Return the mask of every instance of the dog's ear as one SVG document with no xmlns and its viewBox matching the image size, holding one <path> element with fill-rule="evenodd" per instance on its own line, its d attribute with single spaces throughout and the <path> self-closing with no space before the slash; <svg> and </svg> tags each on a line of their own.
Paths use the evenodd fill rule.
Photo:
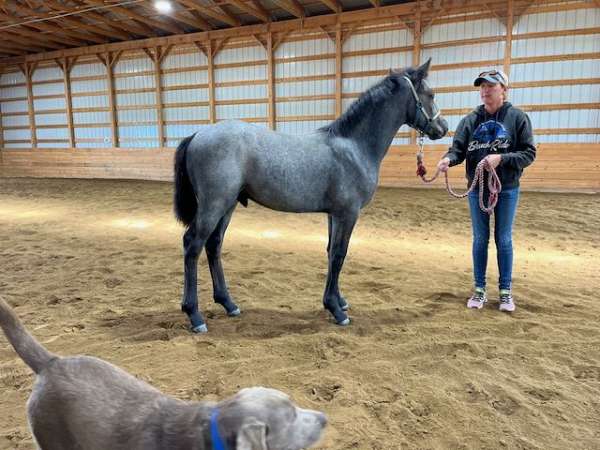
<svg viewBox="0 0 600 450">
<path fill-rule="evenodd" d="M 268 450 L 266 440 L 266 424 L 253 419 L 250 420 L 245 422 L 238 433 L 236 441 L 236 450 Z"/>
</svg>

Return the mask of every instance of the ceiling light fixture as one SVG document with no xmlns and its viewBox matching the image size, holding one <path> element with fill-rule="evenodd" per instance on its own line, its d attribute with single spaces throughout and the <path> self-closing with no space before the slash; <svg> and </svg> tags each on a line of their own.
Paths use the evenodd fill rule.
<svg viewBox="0 0 600 450">
<path fill-rule="evenodd" d="M 154 2 L 154 6 L 158 12 L 165 14 L 166 14 L 172 11 L 172 5 L 170 1 L 166 0 L 158 0 Z"/>
</svg>

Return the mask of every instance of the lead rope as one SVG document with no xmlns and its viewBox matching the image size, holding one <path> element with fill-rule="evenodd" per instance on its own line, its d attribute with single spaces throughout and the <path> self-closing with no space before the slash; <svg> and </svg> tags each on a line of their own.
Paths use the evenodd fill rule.
<svg viewBox="0 0 600 450">
<path fill-rule="evenodd" d="M 447 171 L 444 173 L 446 189 L 450 195 L 456 198 L 463 198 L 473 191 L 476 185 L 479 187 L 479 205 L 481 210 L 491 215 L 493 212 L 498 200 L 498 196 L 501 191 L 501 182 L 495 170 L 491 166 L 485 158 L 478 163 L 476 168 L 474 177 L 470 187 L 465 193 L 461 194 L 455 193 L 450 186 Z M 417 140 L 419 149 L 416 155 L 417 161 L 417 175 L 426 183 L 431 183 L 438 178 L 441 171 L 438 169 L 431 179 L 425 177 L 427 170 L 423 162 L 424 154 L 424 137 L 423 133 L 419 133 Z M 483 197 L 484 185 L 484 171 L 489 171 L 488 182 L 489 195 L 488 202 L 488 207 L 485 206 Z"/>
</svg>

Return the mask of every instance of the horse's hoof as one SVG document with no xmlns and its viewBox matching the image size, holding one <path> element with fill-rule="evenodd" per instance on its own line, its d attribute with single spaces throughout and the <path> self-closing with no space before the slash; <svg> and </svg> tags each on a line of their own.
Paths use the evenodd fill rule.
<svg viewBox="0 0 600 450">
<path fill-rule="evenodd" d="M 241 313 L 241 312 L 239 308 L 236 308 L 226 314 L 230 317 L 236 317 L 240 315 Z"/>
<path fill-rule="evenodd" d="M 194 333 L 199 333 L 197 334 L 203 333 L 207 333 L 208 331 L 206 324 L 201 324 L 193 327 L 191 327 L 191 331 Z"/>
<path fill-rule="evenodd" d="M 342 326 L 346 326 L 350 324 L 350 319 L 348 318 L 345 319 L 339 322 L 337 322 L 337 325 Z"/>
</svg>

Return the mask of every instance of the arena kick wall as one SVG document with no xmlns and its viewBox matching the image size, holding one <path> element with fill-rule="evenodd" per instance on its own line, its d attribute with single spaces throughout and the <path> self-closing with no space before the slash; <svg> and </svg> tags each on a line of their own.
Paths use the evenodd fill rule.
<svg viewBox="0 0 600 450">
<path fill-rule="evenodd" d="M 172 179 L 172 155 L 178 140 L 194 132 L 198 126 L 234 117 L 287 133 L 305 134 L 333 120 L 363 91 L 393 68 L 415 65 L 431 57 L 430 83 L 435 87 L 437 101 L 454 130 L 462 116 L 479 103 L 478 92 L 470 83 L 480 71 L 493 67 L 503 68 L 511 77 L 510 101 L 530 114 L 539 148 L 539 158 L 522 179 L 524 189 L 600 191 L 600 8 L 590 1 L 535 4 L 519 14 L 508 0 L 510 16 L 501 19 L 492 9 L 469 7 L 441 14 L 431 23 L 423 23 L 417 13 L 412 21 L 403 22 L 394 14 L 396 6 L 370 10 L 275 23 L 268 27 L 258 26 L 105 45 L 28 56 L 22 65 L 4 68 L 0 78 L 0 176 Z M 383 186 L 421 187 L 415 175 L 415 134 L 407 127 L 401 127 L 384 162 L 380 181 Z M 451 141 L 451 135 L 436 143 L 428 142 L 426 162 L 431 171 Z M 452 182 L 460 184 L 464 178 L 461 168 L 451 171 Z"/>
</svg>

